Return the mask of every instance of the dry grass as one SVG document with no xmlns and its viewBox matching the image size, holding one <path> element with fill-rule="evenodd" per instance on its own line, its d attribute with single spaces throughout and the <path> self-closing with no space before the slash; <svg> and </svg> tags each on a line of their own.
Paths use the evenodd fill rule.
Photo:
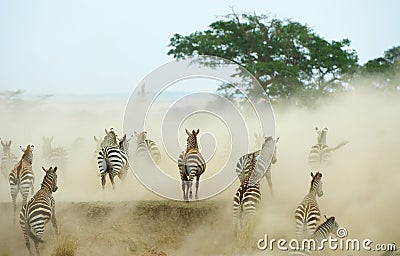
<svg viewBox="0 0 400 256">
<path fill-rule="evenodd" d="M 78 245 L 77 239 L 76 239 L 69 235 L 60 235 L 57 239 L 56 245 L 54 249 L 54 252 L 50 255 L 55 256 L 73 256 L 77 255 L 77 251 Z"/>
</svg>

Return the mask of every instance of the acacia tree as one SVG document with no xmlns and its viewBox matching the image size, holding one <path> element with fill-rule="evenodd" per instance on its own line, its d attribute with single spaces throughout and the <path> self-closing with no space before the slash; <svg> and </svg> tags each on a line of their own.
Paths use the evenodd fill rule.
<svg viewBox="0 0 400 256">
<path fill-rule="evenodd" d="M 266 15 L 246 14 L 239 15 L 233 12 L 232 13 L 210 24 L 208 29 L 204 31 L 198 31 L 186 36 L 175 34 L 170 40 L 168 55 L 172 55 L 176 59 L 199 55 L 211 55 L 228 59 L 244 67 L 255 76 L 272 99 L 281 98 L 288 98 L 294 95 L 303 95 L 310 92 L 320 94 L 333 92 L 344 85 L 345 74 L 352 73 L 357 65 L 358 58 L 355 51 L 348 49 L 350 41 L 346 39 L 329 42 L 316 34 L 308 26 L 289 20 L 280 20 Z M 232 96 L 237 92 L 229 85 L 224 85 L 219 89 Z M 252 88 L 247 88 L 249 92 Z"/>
</svg>

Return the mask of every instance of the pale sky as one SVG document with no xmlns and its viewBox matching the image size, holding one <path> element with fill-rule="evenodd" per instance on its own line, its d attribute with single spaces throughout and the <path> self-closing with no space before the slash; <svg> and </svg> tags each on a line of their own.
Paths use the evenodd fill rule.
<svg viewBox="0 0 400 256">
<path fill-rule="evenodd" d="M 42 0 L 36 1 L 18 1 L 0 1 L 0 91 L 21 89 L 30 94 L 78 94 L 130 93 L 143 78 L 154 69 L 173 59 L 167 55 L 169 40 L 175 33 L 186 35 L 199 30 L 203 30 L 220 16 L 229 13 L 232 5 L 237 13 L 255 12 L 259 14 L 270 14 L 280 18 L 288 18 L 310 26 L 318 34 L 328 40 L 351 39 L 351 47 L 357 51 L 360 65 L 373 58 L 382 56 L 384 51 L 394 46 L 400 45 L 400 13 L 400 1 L 394 0 L 356 0 L 319 1 L 259 0 L 225 0 L 179 1 L 175 0 L 163 1 L 105 1 L 101 0 L 67 1 Z"/>
</svg>

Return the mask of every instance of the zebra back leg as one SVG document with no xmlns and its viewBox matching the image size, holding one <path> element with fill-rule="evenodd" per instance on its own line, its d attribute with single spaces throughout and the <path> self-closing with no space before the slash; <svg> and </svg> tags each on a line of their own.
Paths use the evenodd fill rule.
<svg viewBox="0 0 400 256">
<path fill-rule="evenodd" d="M 200 176 L 196 176 L 196 183 L 195 187 L 196 185 L 196 190 L 195 199 L 198 200 L 198 195 L 199 181 Z"/>
<path fill-rule="evenodd" d="M 111 182 L 113 190 L 114 189 L 115 189 L 114 175 L 111 171 L 109 174 L 109 178 Z"/>
<path fill-rule="evenodd" d="M 193 195 L 192 194 L 192 185 L 193 181 L 191 180 L 189 180 L 188 183 L 188 189 L 189 195 L 189 199 L 192 199 Z"/>
<path fill-rule="evenodd" d="M 55 210 L 54 208 L 51 219 L 52 223 L 54 229 L 56 234 L 58 235 L 59 234 L 57 222 L 55 214 Z"/>
<path fill-rule="evenodd" d="M 24 215 L 22 211 L 21 210 L 20 217 L 20 225 L 23 232 L 26 248 L 28 249 L 29 253 L 29 255 L 33 255 L 32 251 L 31 250 L 31 246 L 28 234 L 28 229 L 30 229 L 30 228 Z"/>
<path fill-rule="evenodd" d="M 186 193 L 186 189 L 187 181 L 182 179 L 182 184 L 183 198 L 184 201 L 188 202 L 187 194 Z"/>
<path fill-rule="evenodd" d="M 265 173 L 266 180 L 268 184 L 268 185 L 271 195 L 272 199 L 274 196 L 273 192 L 273 188 L 271 174 L 270 170 L 267 170 L 266 175 Z"/>
<path fill-rule="evenodd" d="M 13 222 L 15 225 L 16 220 L 16 216 L 17 208 L 16 199 L 19 192 L 19 186 L 17 184 L 14 184 L 10 185 L 10 191 L 12 199 L 13 209 Z"/>
</svg>

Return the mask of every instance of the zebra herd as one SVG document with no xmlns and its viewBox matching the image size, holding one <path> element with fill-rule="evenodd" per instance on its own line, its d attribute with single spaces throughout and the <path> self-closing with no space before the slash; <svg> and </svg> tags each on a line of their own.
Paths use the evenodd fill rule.
<svg viewBox="0 0 400 256">
<path fill-rule="evenodd" d="M 7 174 L 6 169 L 12 169 L 8 174 L 14 214 L 13 221 L 16 222 L 17 207 L 16 202 L 17 194 L 21 193 L 23 200 L 19 218 L 20 224 L 28 251 L 33 256 L 29 239 L 34 241 L 36 252 L 39 256 L 39 244 L 43 242 L 42 238 L 45 224 L 51 221 L 56 233 L 58 233 L 53 193 L 57 191 L 57 166 L 53 165 L 47 169 L 42 167 L 45 174 L 40 189 L 33 195 L 34 191 L 33 186 L 35 178 L 32 167 L 34 145 L 28 145 L 24 150 L 21 146 L 23 153 L 19 161 L 10 151 L 11 141 L 1 142 L 3 149 L 3 155 L 1 161 L 1 171 L 3 175 Z M 260 182 L 265 177 L 272 197 L 273 189 L 271 175 L 272 164 L 277 162 L 276 150 L 279 139 L 268 136 L 263 139 L 261 149 L 244 155 L 238 159 L 235 170 L 240 182 L 233 199 L 233 206 L 234 228 L 237 240 L 243 232 L 247 232 L 253 228 L 255 216 L 261 202 Z M 295 211 L 296 239 L 311 238 L 318 243 L 332 234 L 336 234 L 339 226 L 334 217 L 326 217 L 324 222 L 320 223 L 321 214 L 316 198 L 323 196 L 322 184 L 322 175 L 321 171 L 311 172 L 311 180 L 309 191 Z M 129 143 L 133 136 L 128 137 L 126 133 L 119 139 L 112 127 L 108 132 L 105 128 L 105 136 L 101 139 L 94 138 L 99 147 L 97 151 L 97 164 L 101 179 L 101 187 L 105 188 L 106 179 L 108 175 L 113 188 L 115 188 L 114 177 L 118 176 L 121 180 L 125 180 L 129 167 L 128 159 L 129 153 Z M 190 131 L 186 129 L 187 141 L 186 149 L 180 153 L 177 163 L 182 184 L 183 200 L 187 202 L 193 197 L 192 186 L 194 178 L 196 178 L 194 198 L 198 199 L 200 176 L 206 171 L 206 163 L 199 149 L 198 141 L 199 129 Z M 316 128 L 317 136 L 317 144 L 311 147 L 308 160 L 311 168 L 320 167 L 328 162 L 330 153 L 349 142 L 345 141 L 332 149 L 326 145 L 327 128 L 320 130 Z M 159 162 L 161 158 L 160 152 L 155 142 L 147 138 L 147 132 L 143 131 L 139 133 L 133 132 L 137 139 L 135 156 L 140 157 L 150 156 L 155 162 Z M 51 147 L 52 138 L 43 137 L 44 146 L 43 155 L 47 159 L 45 163 L 64 163 L 67 158 L 67 153 L 64 149 Z M 288 252 L 291 255 L 310 255 L 306 250 Z M 29 192 L 34 196 L 28 201 Z"/>
</svg>

